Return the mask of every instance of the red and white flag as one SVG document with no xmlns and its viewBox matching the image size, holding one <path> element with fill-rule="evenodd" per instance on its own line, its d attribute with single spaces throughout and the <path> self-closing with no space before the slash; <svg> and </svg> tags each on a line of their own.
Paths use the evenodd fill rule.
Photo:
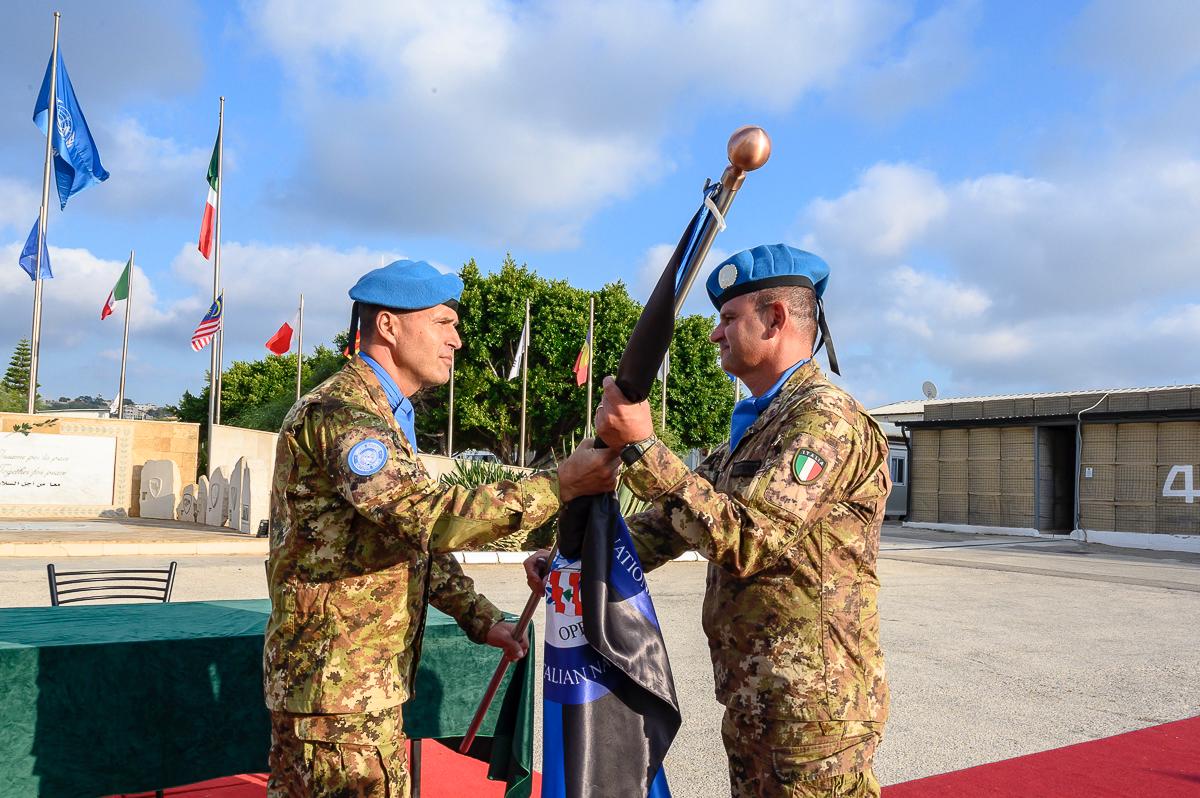
<svg viewBox="0 0 1200 798">
<path fill-rule="evenodd" d="M 198 248 L 202 255 L 207 259 L 211 258 L 215 229 L 217 195 L 219 188 L 219 170 L 221 138 L 219 133 L 211 158 L 207 174 L 208 190 L 202 223 L 199 236 Z"/>
<path fill-rule="evenodd" d="M 298 326 L 299 318 L 299 313 L 293 316 L 292 320 L 283 324 L 279 329 L 265 344 L 266 348 L 277 355 L 284 355 L 291 351 L 292 345 L 293 337 Z"/>
</svg>

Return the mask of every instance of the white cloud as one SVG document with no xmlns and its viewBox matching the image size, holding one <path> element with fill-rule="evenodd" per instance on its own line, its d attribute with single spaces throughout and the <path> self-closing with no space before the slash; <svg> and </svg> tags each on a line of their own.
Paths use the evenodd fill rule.
<svg viewBox="0 0 1200 798">
<path fill-rule="evenodd" d="M 295 311 L 300 291 L 305 291 L 305 343 L 307 351 L 348 327 L 350 304 L 346 291 L 363 272 L 400 257 L 394 253 L 361 249 L 342 251 L 322 246 L 274 246 L 225 242 L 222 247 L 222 274 L 225 299 L 225 362 L 259 358 L 266 354 L 264 343 Z M 85 249 L 49 247 L 56 277 L 44 282 L 40 381 L 43 395 L 54 396 L 101 392 L 116 394 L 124 308 L 103 322 L 98 315 L 125 262 L 99 258 Z M 209 360 L 207 349 L 195 354 L 189 344 L 192 331 L 211 303 L 211 262 L 202 259 L 190 241 L 181 245 L 168 274 L 159 274 L 154 282 L 169 281 L 193 286 L 182 299 L 166 301 L 138 265 L 133 275 L 128 393 L 138 401 L 175 402 L 185 386 L 194 391 L 202 389 Z M 22 241 L 0 246 L 0 262 L 14 264 L 0 271 L 0 305 L 12 311 L 0 317 L 0 342 L 13 343 L 30 335 L 33 283 L 15 265 Z"/>
<path fill-rule="evenodd" d="M 911 164 L 879 164 L 865 172 L 857 185 L 838 197 L 814 200 L 801 214 L 797 237 L 832 263 L 833 278 L 828 301 L 833 329 L 849 374 L 872 373 L 877 380 L 893 381 L 919 370 L 944 377 L 946 395 L 1008 391 L 1189 382 L 1200 367 L 1200 354 L 1184 343 L 1200 331 L 1200 275 L 1194 265 L 1200 261 L 1200 161 L 1161 153 L 1121 154 L 1083 170 L 1032 177 L 995 173 L 948 183 Z"/>
<path fill-rule="evenodd" d="M 860 178 L 858 186 L 834 200 L 816 199 L 805 210 L 807 224 L 812 228 L 821 230 L 823 236 L 843 242 L 855 242 L 859 249 L 874 257 L 890 258 L 901 254 L 934 223 L 944 217 L 949 205 L 945 192 L 932 172 L 903 164 L 880 164 L 871 167 Z"/>
<path fill-rule="evenodd" d="M 280 190 L 287 208 L 364 227 L 466 235 L 478 240 L 547 247 L 570 246 L 577 241 L 581 225 L 600 208 L 653 180 L 672 165 L 664 140 L 703 108 L 733 103 L 752 109 L 779 111 L 792 106 L 804 93 L 833 85 L 844 70 L 882 42 L 905 20 L 901 8 L 879 0 L 837 2 L 766 0 L 750 4 L 711 0 L 688 4 L 626 1 L 601 5 L 483 0 L 462 4 L 394 3 L 379 7 L 350 2 L 268 0 L 252 7 L 251 20 L 292 83 L 307 153 L 303 167 Z M 786 42 L 786 46 L 763 47 L 765 41 Z"/>
<path fill-rule="evenodd" d="M 212 150 L 211 141 L 196 147 L 183 147 L 173 139 L 152 135 L 136 119 L 125 117 L 106 127 L 96 129 L 103 131 L 106 144 L 103 154 L 105 165 L 112 176 L 104 183 L 104 201 L 95 203 L 96 210 L 102 213 L 128 217 L 131 211 L 149 211 L 159 214 L 194 215 L 198 226 L 206 188 L 204 178 Z"/>
</svg>

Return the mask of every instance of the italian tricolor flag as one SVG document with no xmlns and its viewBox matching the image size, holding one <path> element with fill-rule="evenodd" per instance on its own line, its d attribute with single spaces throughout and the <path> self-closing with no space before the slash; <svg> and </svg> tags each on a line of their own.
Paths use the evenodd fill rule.
<svg viewBox="0 0 1200 798">
<path fill-rule="evenodd" d="M 219 132 L 213 151 L 207 173 L 208 191 L 199 237 L 198 248 L 202 255 L 207 259 L 211 258 L 214 237 L 217 197 L 219 186 L 219 158 L 221 141 Z"/>
<path fill-rule="evenodd" d="M 115 301 L 127 300 L 129 295 L 129 285 L 132 259 L 127 262 L 121 275 L 109 295 L 104 306 L 101 311 L 100 319 L 103 320 L 114 313 Z"/>
</svg>

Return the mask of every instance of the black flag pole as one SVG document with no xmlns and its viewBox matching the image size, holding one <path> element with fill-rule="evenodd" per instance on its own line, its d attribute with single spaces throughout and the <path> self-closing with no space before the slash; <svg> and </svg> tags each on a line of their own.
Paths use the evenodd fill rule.
<svg viewBox="0 0 1200 798">
<path fill-rule="evenodd" d="M 616 378 L 617 385 L 632 402 L 645 400 L 672 338 L 675 319 L 718 233 L 725 228 L 725 217 L 748 172 L 761 168 L 770 157 L 771 143 L 766 133 L 761 127 L 745 126 L 732 133 L 727 148 L 729 163 L 718 182 L 705 184 L 703 204 L 691 219 L 641 313 L 620 360 Z M 585 541 L 589 529 L 604 527 L 598 519 L 612 517 L 614 496 L 584 496 L 570 502 L 561 515 L 559 539 L 547 560 L 547 568 L 562 544 L 565 556 L 576 560 L 582 553 L 603 551 L 601 541 Z M 603 599 L 593 604 L 591 596 L 605 591 L 593 569 L 585 569 L 585 629 L 589 642 L 613 663 L 624 662 L 619 636 L 597 626 L 609 626 L 590 609 L 603 605 Z M 505 656 L 497 667 L 458 751 L 468 752 L 511 662 Z M 533 590 L 512 634 L 521 640 L 536 609 L 543 598 L 541 591 Z M 646 688 L 666 702 L 674 704 L 673 688 L 651 685 Z M 597 437 L 595 445 L 601 448 L 605 443 Z M 588 583 L 596 590 L 587 592 Z"/>
</svg>

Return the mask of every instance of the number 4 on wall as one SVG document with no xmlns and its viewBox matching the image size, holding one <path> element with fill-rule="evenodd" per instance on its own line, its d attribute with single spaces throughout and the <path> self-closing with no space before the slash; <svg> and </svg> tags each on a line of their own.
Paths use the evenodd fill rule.
<svg viewBox="0 0 1200 798">
<path fill-rule="evenodd" d="M 1200 497 L 1200 491 L 1194 490 L 1194 473 L 1192 465 L 1174 465 L 1167 476 L 1163 486 L 1162 496 L 1168 498 L 1183 497 L 1186 503 L 1194 503 L 1197 497 Z M 1178 489 L 1173 486 L 1178 476 L 1183 476 L 1183 487 Z"/>
</svg>

